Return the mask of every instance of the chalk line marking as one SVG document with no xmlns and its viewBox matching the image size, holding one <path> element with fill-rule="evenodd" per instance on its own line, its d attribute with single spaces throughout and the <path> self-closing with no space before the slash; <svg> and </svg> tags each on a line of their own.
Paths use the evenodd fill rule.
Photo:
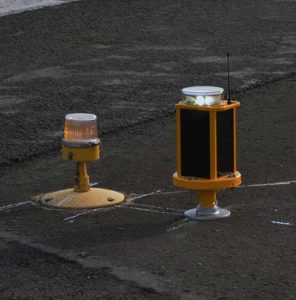
<svg viewBox="0 0 296 300">
<path fill-rule="evenodd" d="M 92 182 L 94 183 L 90 183 L 90 187 L 99 185 L 101 182 Z"/>
<path fill-rule="evenodd" d="M 89 214 L 92 212 L 94 212 L 97 210 L 95 209 L 94 209 L 90 211 L 88 210 L 84 211 L 78 214 L 65 218 L 64 221 L 72 221 L 77 218 L 84 215 Z"/>
<path fill-rule="evenodd" d="M 63 198 L 57 205 L 58 206 L 60 206 L 68 200 L 71 200 L 71 196 L 73 195 L 69 194 Z"/>
<path fill-rule="evenodd" d="M 271 221 L 271 223 L 279 225 L 292 226 L 293 226 L 293 224 L 288 222 L 276 221 Z"/>
<path fill-rule="evenodd" d="M 131 198 L 128 197 L 127 200 L 128 203 L 133 201 L 139 199 L 154 195 L 162 193 L 161 192 L 161 190 L 158 190 L 156 191 L 144 194 L 142 194 L 134 196 Z"/>
<path fill-rule="evenodd" d="M 87 210 L 83 212 L 73 215 L 63 219 L 65 221 L 75 221 L 73 220 L 83 215 L 90 214 L 99 210 L 102 211 L 107 209 L 103 207 L 102 208 L 98 208 L 90 210 Z M 127 203 L 137 199 L 143 198 L 148 196 L 153 195 L 158 192 L 158 191 L 150 193 L 139 195 L 131 198 L 127 198 Z M 118 207 L 118 205 L 115 206 Z"/>
<path fill-rule="evenodd" d="M 144 194 L 136 195 L 130 198 L 128 197 L 126 201 L 127 205 L 117 205 L 110 207 L 102 208 L 98 208 L 90 210 L 85 211 L 68 217 L 63 219 L 65 221 L 73 221 L 83 215 L 91 214 L 92 213 L 100 210 L 101 211 L 105 211 L 108 209 L 125 208 L 137 210 L 141 211 L 140 210 L 148 212 L 161 213 L 180 215 L 181 214 L 177 212 L 183 212 L 183 211 L 172 208 L 167 208 L 142 204 L 138 204 L 132 203 L 132 201 L 143 198 L 155 195 L 166 194 L 171 194 L 175 193 L 186 192 L 187 191 L 172 191 L 163 192 L 160 190 Z"/>
<path fill-rule="evenodd" d="M 159 206 L 143 204 L 136 203 L 132 203 L 128 206 L 130 207 L 133 206 L 146 208 L 145 207 L 152 209 L 159 210 L 163 210 L 175 212 L 184 212 L 184 210 L 172 208 L 163 207 Z"/>
<path fill-rule="evenodd" d="M 176 226 L 171 227 L 166 230 L 168 232 L 174 231 L 179 229 L 183 227 L 190 222 L 188 219 L 184 219 L 181 224 L 180 224 Z"/>
<path fill-rule="evenodd" d="M 62 220 L 65 221 L 74 221 L 74 219 L 79 218 L 81 216 L 85 215 L 90 214 L 97 211 L 105 212 L 116 208 L 116 206 L 112 206 L 108 207 L 102 207 L 89 210 L 81 211 L 83 212 L 67 217 Z"/>
<path fill-rule="evenodd" d="M 166 192 L 159 190 L 144 194 L 137 195 L 131 198 L 127 198 L 126 202 L 128 204 L 132 203 L 132 201 L 143 198 L 155 195 L 162 195 L 182 193 L 187 193 L 189 190 L 173 191 L 168 191 Z M 295 184 L 296 180 L 291 180 L 289 181 L 275 182 L 259 184 L 255 184 L 243 185 L 235 188 L 246 188 L 274 186 L 286 185 Z M 33 201 L 25 201 L 13 204 L 10 204 L 0 207 L 0 212 L 20 207 L 24 205 L 31 204 Z M 80 213 L 66 218 L 65 217 L 64 221 L 69 221 L 79 217 L 80 216 L 101 210 L 110 210 L 111 206 L 106 208 L 100 208 L 89 211 L 89 210 Z M 146 209 L 152 209 L 155 213 L 159 209 L 171 211 L 175 211 L 175 212 L 179 211 L 178 209 L 170 208 L 157 207 L 152 205 L 138 204 L 133 204 L 141 207 L 146 207 Z M 101 182 L 95 182 L 90 184 L 92 186 L 96 186 Z M 63 202 L 67 199 L 63 199 L 62 202 Z M 111 207 L 116 209 L 116 207 Z M 125 206 L 126 207 L 129 205 Z"/>
<path fill-rule="evenodd" d="M 274 186 L 285 185 L 289 185 L 295 183 L 296 183 L 296 180 L 292 180 L 290 181 L 278 182 L 268 183 L 258 184 L 254 184 L 238 186 L 237 188 L 241 188 L 256 187 Z"/>
<path fill-rule="evenodd" d="M 0 212 L 8 210 L 22 206 L 29 204 L 33 203 L 31 202 L 33 201 L 22 201 L 24 202 L 19 202 L 14 204 L 10 204 L 0 207 Z"/>
<path fill-rule="evenodd" d="M 141 211 L 146 212 L 158 213 L 163 214 L 168 214 L 180 216 L 183 216 L 183 214 L 178 213 L 170 211 L 167 211 L 164 207 L 163 210 L 150 209 L 146 208 L 139 207 L 135 206 L 123 205 L 117 205 L 116 207 L 120 208 L 124 208 L 128 209 Z"/>
<path fill-rule="evenodd" d="M 89 213 L 94 212 L 97 210 L 95 209 L 91 211 L 86 211 L 79 213 L 75 215 L 73 215 L 63 219 L 65 221 L 72 221 L 77 218 L 81 216 Z"/>
</svg>

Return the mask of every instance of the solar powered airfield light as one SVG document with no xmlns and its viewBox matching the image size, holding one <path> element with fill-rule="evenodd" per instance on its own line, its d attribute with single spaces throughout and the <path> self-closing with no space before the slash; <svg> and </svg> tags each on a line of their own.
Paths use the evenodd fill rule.
<svg viewBox="0 0 296 300">
<path fill-rule="evenodd" d="M 46 194 L 41 196 L 40 201 L 43 204 L 50 206 L 62 208 L 94 208 L 114 205 L 123 202 L 125 197 L 122 193 L 106 189 L 98 188 L 91 188 L 86 166 L 87 162 L 98 160 L 100 157 L 100 141 L 98 137 L 97 116 L 92 114 L 76 113 L 65 115 L 64 138 L 62 142 L 62 155 L 65 160 L 76 161 L 76 169 L 75 184 L 73 188 L 58 191 Z"/>
<path fill-rule="evenodd" d="M 236 158 L 236 111 L 240 104 L 239 102 L 230 100 L 222 100 L 223 88 L 210 86 L 195 86 L 182 89 L 183 99 L 176 106 L 177 153 L 177 171 L 173 175 L 173 181 L 175 186 L 181 188 L 190 189 L 198 191 L 199 197 L 199 204 L 196 208 L 185 211 L 185 215 L 188 219 L 199 220 L 211 220 L 225 218 L 230 216 L 230 211 L 218 207 L 216 195 L 218 190 L 234 187 L 240 185 L 241 181 L 241 174 L 237 171 Z"/>
</svg>

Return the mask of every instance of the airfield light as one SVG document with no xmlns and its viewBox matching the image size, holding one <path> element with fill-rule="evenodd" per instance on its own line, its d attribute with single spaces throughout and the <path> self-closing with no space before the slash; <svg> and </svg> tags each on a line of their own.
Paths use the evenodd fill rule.
<svg viewBox="0 0 296 300">
<path fill-rule="evenodd" d="M 43 204 L 50 206 L 64 208 L 94 208 L 114 205 L 124 201 L 125 196 L 121 193 L 115 191 L 99 188 L 91 188 L 86 166 L 87 162 L 98 160 L 100 157 L 100 140 L 98 137 L 98 131 L 97 118 L 95 114 L 76 113 L 72 114 L 67 114 L 65 118 L 64 137 L 62 141 L 62 155 L 65 160 L 71 160 L 76 161 L 76 172 L 74 188 L 54 192 L 42 195 L 37 199 Z"/>
<path fill-rule="evenodd" d="M 94 145 L 99 142 L 98 135 L 97 119 L 96 115 L 92 114 L 78 113 L 72 114 L 67 114 L 65 118 L 64 137 L 63 141 L 63 145 L 70 146 L 79 147 L 83 147 L 89 145 Z"/>
<path fill-rule="evenodd" d="M 190 104 L 202 106 L 205 105 L 210 105 L 219 104 L 221 101 L 222 95 L 224 91 L 224 89 L 219 87 L 207 86 L 191 86 L 193 87 L 189 87 L 182 89 L 183 97 L 185 103 Z"/>
<path fill-rule="evenodd" d="M 228 102 L 222 99 L 223 89 L 218 87 L 202 86 L 183 88 L 183 100 L 176 105 L 177 152 L 177 172 L 174 173 L 173 180 L 175 186 L 198 191 L 199 197 L 199 204 L 197 208 L 191 209 L 185 212 L 185 216 L 190 219 L 199 220 L 209 220 L 225 218 L 231 216 L 229 211 L 218 207 L 216 196 L 218 190 L 234 187 L 240 185 L 241 181 L 241 174 L 237 171 L 236 160 L 236 110 L 240 103 L 236 101 L 232 101 Z"/>
</svg>

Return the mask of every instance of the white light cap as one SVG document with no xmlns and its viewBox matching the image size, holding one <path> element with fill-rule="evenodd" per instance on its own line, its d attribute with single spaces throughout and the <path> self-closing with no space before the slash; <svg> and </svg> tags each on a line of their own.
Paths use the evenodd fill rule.
<svg viewBox="0 0 296 300">
<path fill-rule="evenodd" d="M 221 95 L 224 91 L 224 89 L 220 87 L 210 86 L 194 86 L 190 87 L 187 87 L 182 89 L 182 93 L 185 95 L 194 96 L 208 96 Z"/>
<path fill-rule="evenodd" d="M 65 117 L 65 121 L 64 134 L 63 145 L 67 146 L 78 147 L 84 147 L 98 145 L 99 143 L 98 134 L 97 119 L 96 115 L 92 114 L 82 113 L 75 113 L 71 114 L 67 114 Z"/>
</svg>

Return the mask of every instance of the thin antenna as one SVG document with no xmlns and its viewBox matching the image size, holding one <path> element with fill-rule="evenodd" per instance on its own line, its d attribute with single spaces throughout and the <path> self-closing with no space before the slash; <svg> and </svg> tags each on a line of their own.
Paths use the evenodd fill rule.
<svg viewBox="0 0 296 300">
<path fill-rule="evenodd" d="M 227 53 L 227 62 L 228 72 L 227 70 L 228 76 L 228 99 L 227 104 L 231 104 L 231 102 L 230 97 L 231 99 L 230 92 L 230 68 L 229 57 L 229 53 Z"/>
</svg>

